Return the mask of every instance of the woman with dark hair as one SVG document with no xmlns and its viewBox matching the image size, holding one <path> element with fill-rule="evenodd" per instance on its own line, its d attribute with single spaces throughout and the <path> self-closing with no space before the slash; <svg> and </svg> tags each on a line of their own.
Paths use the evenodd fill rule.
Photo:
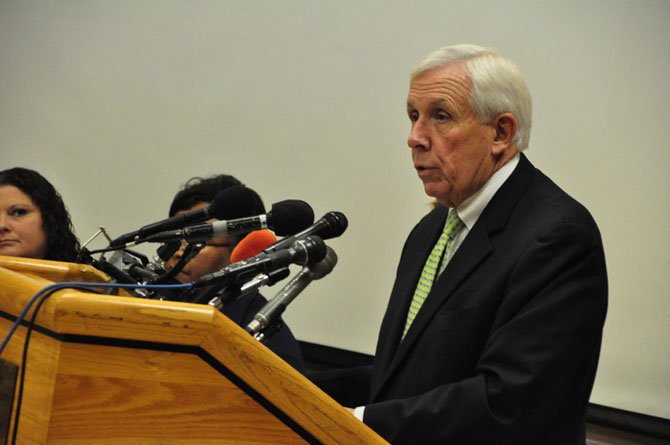
<svg viewBox="0 0 670 445">
<path fill-rule="evenodd" d="M 59 193 L 49 181 L 36 171 L 19 167 L 0 171 L 0 255 L 73 262 L 77 260 L 80 249 L 80 244 L 74 232 L 70 216 Z"/>
</svg>

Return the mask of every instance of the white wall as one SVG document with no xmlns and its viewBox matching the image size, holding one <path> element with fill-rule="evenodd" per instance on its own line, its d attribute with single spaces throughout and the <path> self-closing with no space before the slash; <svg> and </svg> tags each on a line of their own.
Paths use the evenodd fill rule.
<svg viewBox="0 0 670 445">
<path fill-rule="evenodd" d="M 86 239 L 102 224 L 115 236 L 166 216 L 168 204 L 179 186 L 189 177 L 224 172 L 235 174 L 263 196 L 267 205 L 288 198 L 304 199 L 314 207 L 317 217 L 332 209 L 346 213 L 351 226 L 341 238 L 329 242 L 341 259 L 332 275 L 311 285 L 288 310 L 286 317 L 299 339 L 372 354 L 404 237 L 427 208 L 429 202 L 410 165 L 404 104 L 409 70 L 426 52 L 447 44 L 469 42 L 494 46 L 518 62 L 534 95 L 534 124 L 529 158 L 590 209 L 600 225 L 605 242 L 611 283 L 610 306 L 600 367 L 592 402 L 670 419 L 670 315 L 668 249 L 670 131 L 668 123 L 670 56 L 670 3 L 666 0 L 523 1 L 414 2 L 381 0 L 338 2 L 253 0 L 249 1 L 99 1 L 1 0 L 0 5 L 0 167 L 27 166 L 43 172 L 65 196 L 80 238 Z"/>
</svg>

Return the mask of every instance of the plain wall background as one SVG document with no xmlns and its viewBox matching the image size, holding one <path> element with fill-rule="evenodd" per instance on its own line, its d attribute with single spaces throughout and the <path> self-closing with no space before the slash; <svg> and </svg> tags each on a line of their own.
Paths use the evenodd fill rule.
<svg viewBox="0 0 670 445">
<path fill-rule="evenodd" d="M 372 354 L 401 248 L 408 231 L 430 207 L 412 167 L 406 142 L 409 126 L 404 110 L 410 68 L 426 53 L 443 45 L 468 42 L 495 47 L 518 63 L 534 96 L 534 122 L 528 155 L 534 163 L 592 211 L 603 233 L 610 276 L 610 305 L 599 371 L 592 402 L 670 419 L 670 314 L 668 252 L 670 129 L 667 107 L 670 102 L 670 4 L 667 0 L 470 1 L 260 1 L 0 0 L 0 167 L 24 166 L 39 170 L 62 192 L 82 242 L 103 224 L 113 237 L 165 217 L 173 194 L 189 177 L 224 172 L 233 174 L 263 195 L 266 205 L 288 198 L 302 199 L 313 205 L 318 218 L 330 209 L 345 212 L 351 225 L 343 236 L 329 242 L 341 260 L 331 275 L 310 285 L 284 316 L 299 339 Z M 270 297 L 280 288 L 265 290 Z"/>
</svg>

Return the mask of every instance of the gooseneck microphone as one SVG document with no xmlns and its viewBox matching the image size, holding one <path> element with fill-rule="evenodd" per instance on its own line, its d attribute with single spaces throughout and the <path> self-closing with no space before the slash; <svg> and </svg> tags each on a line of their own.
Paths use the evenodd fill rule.
<svg viewBox="0 0 670 445">
<path fill-rule="evenodd" d="M 271 285 L 272 279 L 279 280 L 285 278 L 288 274 L 288 267 L 279 270 L 270 272 L 267 274 L 260 273 L 253 278 L 254 283 L 258 283 L 255 287 L 242 289 L 245 286 L 229 286 L 222 289 L 221 286 L 211 286 L 205 291 L 198 291 L 192 302 L 202 304 L 206 303 L 219 309 L 230 302 L 240 297 L 245 293 L 266 284 Z M 246 260 L 251 257 L 260 253 L 267 247 L 278 240 L 272 231 L 266 230 L 258 230 L 250 233 L 237 244 L 230 254 L 230 263 L 235 263 Z M 286 275 L 282 276 L 282 270 L 286 270 Z"/>
<path fill-rule="evenodd" d="M 247 233 L 257 230 L 271 229 L 281 236 L 291 235 L 304 229 L 314 222 L 314 214 L 310 205 L 300 200 L 285 200 L 272 205 L 272 209 L 267 214 L 219 221 L 191 226 L 181 229 L 161 232 L 142 239 L 137 239 L 134 243 L 145 242 L 170 242 L 183 239 L 190 243 L 205 241 L 215 237 L 235 235 Z"/>
<path fill-rule="evenodd" d="M 144 226 L 138 230 L 122 235 L 110 242 L 110 247 L 125 247 L 136 240 L 142 239 L 160 232 L 170 230 L 182 228 L 190 224 L 202 222 L 212 218 L 216 219 L 237 218 L 253 214 L 257 198 L 257 194 L 252 190 L 241 185 L 227 188 L 217 194 L 209 205 L 204 208 L 187 212 Z"/>
<path fill-rule="evenodd" d="M 326 254 L 326 246 L 322 239 L 317 236 L 311 236 L 304 239 L 298 240 L 287 248 L 274 252 L 257 254 L 250 259 L 231 264 L 212 274 L 207 275 L 192 283 L 193 287 L 198 287 L 216 284 L 222 286 L 226 286 L 236 283 L 243 283 L 250 280 L 259 273 L 266 273 L 283 268 L 291 264 L 308 265 L 314 264 L 322 260 Z"/>
<path fill-rule="evenodd" d="M 338 258 L 334 250 L 327 246 L 327 252 L 324 259 L 313 265 L 303 267 L 299 273 L 285 285 L 279 293 L 262 307 L 251 322 L 246 326 L 245 330 L 255 336 L 260 333 L 275 322 L 279 318 L 286 308 L 313 280 L 317 280 L 325 276 L 331 272 L 337 263 Z"/>
</svg>

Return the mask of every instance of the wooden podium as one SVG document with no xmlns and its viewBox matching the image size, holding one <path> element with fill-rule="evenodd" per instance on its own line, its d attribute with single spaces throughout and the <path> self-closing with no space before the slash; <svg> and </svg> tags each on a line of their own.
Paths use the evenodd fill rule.
<svg viewBox="0 0 670 445">
<path fill-rule="evenodd" d="M 215 309 L 210 306 L 103 295 L 64 288 L 51 296 L 40 309 L 29 341 L 18 427 L 18 444 L 282 444 L 305 443 L 343 444 L 380 444 L 386 442 L 303 376 Z M 48 284 L 67 281 L 104 282 L 107 277 L 86 265 L 0 256 L 0 342 L 4 338 L 29 299 Z M 27 330 L 23 325 L 16 332 L 0 358 L 20 366 Z M 15 419 L 19 381 L 17 377 L 9 436 Z"/>
</svg>

